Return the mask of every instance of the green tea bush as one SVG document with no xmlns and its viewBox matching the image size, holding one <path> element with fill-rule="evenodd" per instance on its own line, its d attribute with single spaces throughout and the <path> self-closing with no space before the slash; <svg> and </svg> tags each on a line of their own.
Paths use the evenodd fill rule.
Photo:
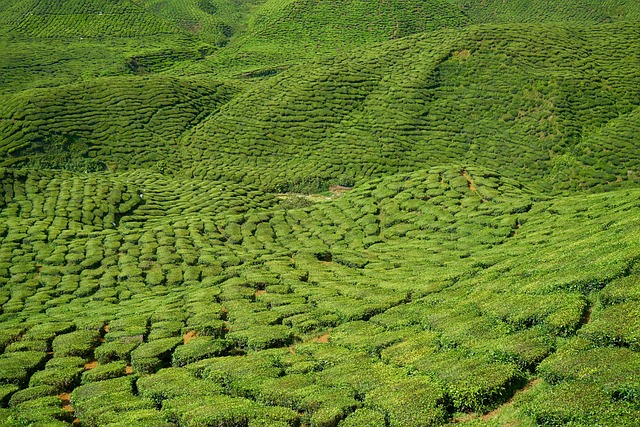
<svg viewBox="0 0 640 427">
<path fill-rule="evenodd" d="M 24 351 L 20 352 L 0 355 L 0 384 L 13 384 L 22 387 L 26 386 L 30 375 L 44 366 L 47 357 L 46 353 L 42 352 Z"/>
<path fill-rule="evenodd" d="M 366 408 L 359 408 L 338 424 L 339 427 L 381 427 L 386 426 L 385 416 L 383 413 Z"/>
<path fill-rule="evenodd" d="M 627 302 L 627 303 L 612 305 L 595 314 L 593 322 L 586 325 L 578 332 L 580 336 L 590 339 L 596 344 L 605 346 L 610 345 L 628 347 L 637 352 L 640 348 L 640 340 L 638 318 L 639 312 L 637 303 L 633 302 Z"/>
<path fill-rule="evenodd" d="M 124 376 L 126 373 L 127 362 L 123 361 L 117 361 L 105 364 L 101 364 L 83 373 L 81 379 L 82 384 L 116 378 L 119 377 Z"/>
<path fill-rule="evenodd" d="M 444 422 L 447 416 L 445 405 L 445 392 L 437 383 L 427 377 L 418 376 L 411 378 L 401 379 L 378 388 L 367 394 L 364 404 L 367 407 L 385 414 L 389 426 L 413 426 L 436 425 Z"/>
<path fill-rule="evenodd" d="M 225 339 L 217 339 L 212 337 L 205 336 L 192 338 L 189 342 L 184 345 L 177 347 L 173 353 L 172 360 L 172 365 L 176 367 L 180 367 L 200 360 L 227 355 L 234 346 L 234 341 Z"/>
<path fill-rule="evenodd" d="M 71 390 L 80 383 L 80 378 L 83 372 L 83 368 L 80 368 L 71 366 L 69 367 L 62 367 L 48 368 L 37 372 L 32 375 L 29 382 L 29 387 L 46 386 L 51 386 L 59 393 L 65 391 Z"/>
<path fill-rule="evenodd" d="M 96 348 L 94 354 L 100 364 L 104 364 L 120 360 L 129 362 L 131 359 L 131 352 L 139 346 L 143 341 L 141 336 L 138 340 L 133 340 L 129 341 L 128 339 L 124 338 L 118 341 L 107 342 Z"/>
<path fill-rule="evenodd" d="M 10 407 L 15 407 L 24 402 L 44 397 L 57 395 L 57 391 L 55 387 L 48 385 L 39 385 L 41 386 L 30 387 L 17 391 L 13 394 L 8 402 Z"/>
<path fill-rule="evenodd" d="M 182 341 L 180 338 L 166 338 L 142 344 L 131 352 L 131 363 L 135 371 L 141 373 L 152 373 L 163 367 L 171 365 L 171 355 L 174 350 Z"/>
<path fill-rule="evenodd" d="M 71 422 L 73 418 L 69 412 L 64 410 L 60 406 L 60 400 L 54 396 L 49 396 L 26 401 L 19 404 L 14 408 L 19 415 L 18 418 L 19 422 L 27 425 L 32 424 L 50 425 L 55 426 L 67 425 Z"/>
<path fill-rule="evenodd" d="M 52 347 L 54 353 L 57 357 L 74 356 L 78 356 L 88 358 L 92 355 L 94 349 L 97 345 L 99 335 L 93 331 L 82 330 L 59 335 L 53 340 Z"/>
<path fill-rule="evenodd" d="M 214 382 L 221 385 L 231 392 L 240 396 L 251 397 L 257 396 L 263 384 L 266 380 L 278 377 L 282 375 L 283 370 L 275 364 L 273 360 L 269 360 L 268 358 L 260 357 L 259 353 L 255 353 L 242 356 L 229 356 L 207 359 L 185 366 L 185 368 L 197 376 L 201 377 L 206 380 Z"/>
<path fill-rule="evenodd" d="M 108 380 L 93 382 L 75 388 L 71 395 L 71 403 L 77 417 L 81 418 L 89 426 L 103 425 L 119 421 L 121 414 L 131 411 L 156 409 L 153 400 L 138 397 L 133 394 L 133 385 L 135 377 L 127 376 Z"/>
<path fill-rule="evenodd" d="M 258 326 L 248 329 L 229 333 L 228 338 L 232 340 L 240 347 L 255 351 L 270 348 L 287 346 L 293 342 L 293 335 L 292 331 L 289 327 L 282 325 L 274 325 L 272 326 Z"/>
<path fill-rule="evenodd" d="M 151 399 L 159 406 L 166 400 L 181 397 L 190 397 L 194 399 L 205 396 L 215 396 L 223 393 L 223 388 L 218 384 L 196 378 L 187 371 L 181 368 L 165 368 L 152 375 L 141 377 L 137 382 L 138 393 L 143 397 Z"/>
<path fill-rule="evenodd" d="M 7 407 L 10 400 L 15 393 L 20 390 L 18 386 L 14 384 L 4 384 L 0 386 L 0 407 Z"/>
<path fill-rule="evenodd" d="M 175 424 L 166 421 L 163 415 L 155 409 L 135 409 L 118 413 L 114 416 L 112 421 L 104 425 L 107 427 L 125 427 L 133 425 L 143 427 L 174 427 Z"/>
</svg>

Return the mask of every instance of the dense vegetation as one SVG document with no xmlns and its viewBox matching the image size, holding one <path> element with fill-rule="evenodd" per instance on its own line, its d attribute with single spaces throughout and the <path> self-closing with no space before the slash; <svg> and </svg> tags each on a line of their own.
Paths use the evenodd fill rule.
<svg viewBox="0 0 640 427">
<path fill-rule="evenodd" d="M 640 157 L 637 147 L 640 133 L 640 7 L 636 1 L 316 0 L 0 0 L 0 426 L 299 427 L 410 427 L 460 424 L 471 426 L 636 426 L 640 414 Z"/>
</svg>

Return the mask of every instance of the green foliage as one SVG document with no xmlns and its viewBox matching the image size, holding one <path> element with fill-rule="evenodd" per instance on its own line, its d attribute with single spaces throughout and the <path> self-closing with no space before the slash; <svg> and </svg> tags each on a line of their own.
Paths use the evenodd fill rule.
<svg viewBox="0 0 640 427">
<path fill-rule="evenodd" d="M 165 368 L 152 375 L 147 376 L 140 378 L 137 382 L 138 393 L 143 397 L 151 399 L 159 406 L 166 400 L 181 397 L 190 397 L 194 399 L 204 396 L 211 396 L 222 394 L 223 390 L 221 386 L 210 381 L 204 381 L 193 376 L 187 370 L 180 368 Z"/>
<path fill-rule="evenodd" d="M 381 387 L 368 394 L 365 402 L 366 406 L 386 414 L 390 426 L 419 426 L 440 424 L 445 420 L 446 414 L 442 404 L 445 398 L 443 390 L 432 380 L 426 377 L 416 377 L 412 378 L 401 379 L 396 382 Z"/>
<path fill-rule="evenodd" d="M 102 381 L 92 382 L 75 388 L 71 396 L 71 402 L 77 416 L 82 418 L 87 425 L 92 426 L 103 425 L 120 421 L 122 413 L 133 411 L 154 409 L 155 405 L 152 400 L 139 397 L 133 394 L 133 385 L 135 378 L 130 376 Z"/>
<path fill-rule="evenodd" d="M 96 381 L 100 381 L 125 376 L 127 364 L 125 361 L 117 361 L 111 363 L 101 364 L 87 371 L 82 374 L 82 382 L 83 384 Z"/>
<path fill-rule="evenodd" d="M 195 362 L 199 360 L 227 355 L 235 343 L 231 340 L 217 339 L 210 337 L 204 336 L 191 339 L 187 344 L 177 347 L 173 354 L 172 365 L 179 367 Z"/>
<path fill-rule="evenodd" d="M 53 341 L 52 347 L 54 354 L 59 357 L 76 356 L 87 358 L 91 356 L 94 348 L 97 344 L 98 338 L 98 334 L 92 331 L 81 330 L 57 336 Z"/>
<path fill-rule="evenodd" d="M 9 407 L 15 407 L 21 404 L 21 403 L 40 398 L 50 396 L 57 394 L 57 391 L 55 387 L 48 385 L 41 385 L 33 387 L 29 387 L 25 389 L 17 391 L 11 395 L 9 402 Z"/>
<path fill-rule="evenodd" d="M 450 423 L 474 425 L 636 425 L 639 413 L 637 370 L 640 236 L 638 192 L 639 77 L 637 59 L 639 5 L 632 0 L 486 1 L 136 0 L 0 1 L 0 288 L 0 407 L 0 426 L 69 426 L 75 415 L 83 426 L 424 426 Z M 72 415 L 56 394 L 71 392 Z"/>
<path fill-rule="evenodd" d="M 79 384 L 81 375 L 83 372 L 83 368 L 71 366 L 66 367 L 57 367 L 53 368 L 47 367 L 47 369 L 34 373 L 31 377 L 29 383 L 29 387 L 45 386 L 49 386 L 54 388 L 59 393 L 70 390 Z"/>
<path fill-rule="evenodd" d="M 35 371 L 43 367 L 46 360 L 46 353 L 40 352 L 24 351 L 26 352 L 10 353 L 0 355 L 0 384 L 12 384 L 23 387 L 28 381 L 29 376 Z"/>
<path fill-rule="evenodd" d="M 12 397 L 19 389 L 18 385 L 12 384 L 4 384 L 0 386 L 0 407 L 6 407 Z"/>
<path fill-rule="evenodd" d="M 141 373 L 152 373 L 163 367 L 170 365 L 171 361 L 171 355 L 174 350 L 182 341 L 178 338 L 164 338 L 142 344 L 131 352 L 131 363 L 135 371 Z"/>
<path fill-rule="evenodd" d="M 276 325 L 272 326 L 256 326 L 250 329 L 241 331 L 233 332 L 227 336 L 235 342 L 239 347 L 251 350 L 258 350 L 276 347 L 282 347 L 293 343 L 293 333 L 289 327 L 282 325 Z"/>
</svg>

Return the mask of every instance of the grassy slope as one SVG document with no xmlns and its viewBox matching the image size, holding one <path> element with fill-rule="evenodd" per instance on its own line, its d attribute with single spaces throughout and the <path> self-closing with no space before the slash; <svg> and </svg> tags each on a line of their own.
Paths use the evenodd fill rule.
<svg viewBox="0 0 640 427">
<path fill-rule="evenodd" d="M 245 31 L 232 40 L 229 46 L 208 59 L 213 66 L 225 68 L 223 72 L 233 75 L 242 72 L 278 72 L 274 65 L 298 63 L 301 58 L 310 59 L 319 55 L 328 56 L 339 55 L 356 47 L 437 29 L 462 27 L 475 24 L 498 23 L 575 23 L 588 24 L 625 21 L 632 22 L 640 16 L 640 8 L 634 0 L 615 1 L 582 0 L 578 2 L 542 0 L 532 2 L 524 0 L 506 2 L 499 0 L 486 1 L 436 0 L 429 1 L 407 0 L 364 1 L 360 0 L 317 1 L 311 0 L 269 0 L 264 2 L 252 17 Z"/>
<path fill-rule="evenodd" d="M 631 1 L 530 2 L 524 1 L 233 1 L 25 1 L 0 1 L 0 153 L 0 234 L 0 426 L 70 426 L 74 418 L 60 403 L 69 391 L 75 415 L 87 426 L 199 426 L 204 425 L 386 427 L 437 425 L 452 422 L 473 425 L 635 425 L 638 418 L 638 309 L 640 282 L 637 128 L 638 123 L 637 4 Z M 273 195 L 264 190 L 318 191 L 333 183 L 358 184 L 343 197 Z M 98 368 L 82 367 L 95 357 Z M 375 44 L 426 30 L 423 34 Z"/>
<path fill-rule="evenodd" d="M 618 24 L 594 27 L 545 25 L 470 27 L 466 30 L 446 31 L 415 36 L 290 69 L 232 101 L 183 140 L 188 147 L 185 165 L 193 158 L 205 160 L 196 165 L 194 174 L 261 184 L 267 188 L 283 190 L 324 181 L 346 184 L 371 176 L 461 160 L 502 170 L 506 175 L 559 190 L 607 187 L 616 180 L 636 182 L 638 173 L 624 164 L 635 164 L 633 132 L 625 131 L 625 151 L 585 151 L 581 141 L 609 125 L 624 132 L 614 121 L 624 121 L 633 127 L 635 107 L 639 101 L 637 89 L 638 69 L 635 57 L 627 55 L 640 35 L 634 25 Z"/>
<path fill-rule="evenodd" d="M 111 77 L 92 80 L 85 83 L 66 85 L 51 89 L 32 89 L 7 98 L 0 119 L 4 144 L 2 151 L 5 165 L 27 164 L 33 167 L 82 169 L 85 163 L 92 169 L 103 170 L 107 164 L 112 168 L 143 165 L 161 170 L 175 157 L 176 142 L 184 132 L 230 99 L 237 90 L 233 86 L 208 79 L 153 76 L 144 78 L 130 77 Z M 75 166 L 66 164 L 76 162 Z"/>
<path fill-rule="evenodd" d="M 394 426 L 444 422 L 456 411 L 485 411 L 504 401 L 536 371 L 550 382 L 519 409 L 528 417 L 631 425 L 633 396 L 611 406 L 606 387 L 638 387 L 599 370 L 598 355 L 606 353 L 609 339 L 634 361 L 635 329 L 610 316 L 637 292 L 635 263 L 640 253 L 636 240 L 637 190 L 551 200 L 493 172 L 454 165 L 374 180 L 340 199 L 303 208 L 282 210 L 273 197 L 227 185 L 171 180 L 142 171 L 119 175 L 80 175 L 3 171 L 5 198 L 2 256 L 4 272 L 2 327 L 6 358 L 25 348 L 51 348 L 51 338 L 42 340 L 35 331 L 69 321 L 76 329 L 100 333 L 104 324 L 110 324 L 104 343 L 89 344 L 105 366 L 110 357 L 130 359 L 136 372 L 152 372 L 172 362 L 153 347 L 193 329 L 201 336 L 226 337 L 242 356 L 207 360 L 207 350 L 183 345 L 174 350 L 173 365 L 183 366 L 176 355 L 200 363 L 156 374 L 163 385 L 163 410 L 148 413 L 194 423 L 225 415 L 214 406 L 196 411 L 180 403 L 181 390 L 170 391 L 178 377 L 206 378 L 225 387 L 218 391 L 196 386 L 189 397 L 202 403 L 221 393 L 250 399 L 234 401 L 237 413 L 249 418 L 266 417 L 264 403 L 298 410 L 303 423 L 345 418 L 357 406 L 388 417 Z M 154 408 L 145 398 L 155 396 L 139 379 L 140 397 L 107 391 L 97 404 L 84 395 L 88 386 L 78 388 L 72 400 L 81 418 L 103 424 Z M 568 358 L 590 366 L 589 386 L 597 390 L 589 410 L 573 410 L 573 405 L 583 405 L 573 374 L 563 371 Z M 413 395 L 410 381 L 421 381 L 420 390 L 429 390 L 409 420 L 402 400 Z M 51 367 L 31 377 L 30 385 L 51 384 L 54 392 L 63 390 L 52 378 L 65 374 Z M 20 420 L 47 419 L 46 410 L 34 401 L 34 406 L 17 408 Z M 91 354 L 58 345 L 54 340 L 54 360 L 65 354 Z M 543 403 L 559 394 L 566 400 L 564 406 Z M 314 343 L 314 337 L 329 330 L 329 343 Z M 593 306 L 593 321 L 585 325 L 584 314 Z M 236 372 L 229 366 L 245 362 L 251 366 Z M 101 216 L 91 206 L 108 206 Z M 361 381 L 372 374 L 376 379 L 371 383 Z M 210 370 L 229 372 L 222 378 Z"/>
</svg>

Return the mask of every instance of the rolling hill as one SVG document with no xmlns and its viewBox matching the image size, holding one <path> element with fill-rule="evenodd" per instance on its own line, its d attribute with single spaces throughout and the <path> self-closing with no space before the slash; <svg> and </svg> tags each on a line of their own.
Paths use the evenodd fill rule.
<svg viewBox="0 0 640 427">
<path fill-rule="evenodd" d="M 321 0 L 0 0 L 0 426 L 167 427 L 225 427 L 635 426 L 639 418 L 640 182 L 640 82 L 638 5 L 636 1 Z"/>
</svg>

